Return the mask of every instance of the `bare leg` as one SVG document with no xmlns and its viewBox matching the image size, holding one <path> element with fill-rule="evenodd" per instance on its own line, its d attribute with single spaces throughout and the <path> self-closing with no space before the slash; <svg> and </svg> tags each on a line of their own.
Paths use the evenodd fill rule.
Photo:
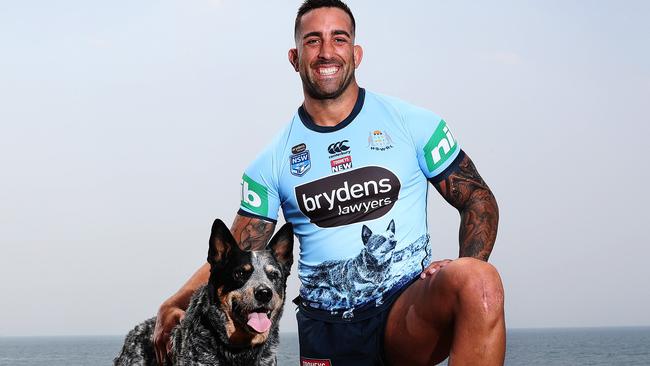
<svg viewBox="0 0 650 366">
<path fill-rule="evenodd" d="M 386 356 L 391 366 L 407 365 L 413 366 L 437 364 L 450 355 L 450 365 L 503 365 L 505 354 L 505 326 L 503 302 L 503 289 L 499 275 L 493 266 L 485 262 L 470 258 L 460 258 L 448 264 L 432 276 L 417 281 L 401 294 L 389 313 L 384 340 Z"/>
</svg>

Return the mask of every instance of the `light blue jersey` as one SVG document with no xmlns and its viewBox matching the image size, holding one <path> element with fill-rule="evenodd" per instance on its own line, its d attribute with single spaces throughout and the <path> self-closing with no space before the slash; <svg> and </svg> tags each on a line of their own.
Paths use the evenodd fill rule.
<svg viewBox="0 0 650 366">
<path fill-rule="evenodd" d="M 462 155 L 459 145 L 443 120 L 435 114 L 399 100 L 360 90 L 358 99 L 350 116 L 333 128 L 316 125 L 302 107 L 287 126 L 246 170 L 242 180 L 242 199 L 239 214 L 276 220 L 280 206 L 286 220 L 292 223 L 300 244 L 299 276 L 302 284 L 300 294 L 303 299 L 322 309 L 349 309 L 381 298 L 383 294 L 410 281 L 431 261 L 426 216 L 427 180 L 437 181 L 443 179 L 455 168 Z"/>
</svg>

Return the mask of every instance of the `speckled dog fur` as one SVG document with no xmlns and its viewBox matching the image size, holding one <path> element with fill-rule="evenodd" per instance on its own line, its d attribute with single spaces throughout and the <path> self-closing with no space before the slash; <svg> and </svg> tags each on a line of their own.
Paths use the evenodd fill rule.
<svg viewBox="0 0 650 366">
<path fill-rule="evenodd" d="M 291 224 L 285 224 L 271 240 L 266 250 L 249 252 L 240 250 L 229 230 L 221 220 L 215 220 L 212 228 L 208 258 L 211 268 L 209 283 L 198 289 L 193 296 L 184 318 L 171 334 L 172 350 L 171 365 L 186 365 L 273 366 L 277 365 L 275 356 L 279 341 L 279 331 L 278 326 L 285 300 L 286 280 L 292 264 L 293 232 Z M 128 333 L 121 351 L 114 361 L 115 366 L 136 365 L 157 365 L 152 340 L 156 318 L 153 317 L 140 324 Z M 266 332 L 260 333 L 246 324 L 246 317 L 253 312 L 265 312 L 272 325 Z M 259 291 L 265 292 L 264 296 L 259 295 Z"/>
</svg>

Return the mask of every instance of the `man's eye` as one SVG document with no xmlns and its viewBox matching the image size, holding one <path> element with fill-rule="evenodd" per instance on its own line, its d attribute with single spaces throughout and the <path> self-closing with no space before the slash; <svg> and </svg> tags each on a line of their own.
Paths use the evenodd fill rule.
<svg viewBox="0 0 650 366">
<path fill-rule="evenodd" d="M 311 45 L 318 43 L 318 40 L 316 39 L 309 39 L 311 40 L 307 40 L 306 43 L 306 44 Z"/>
<path fill-rule="evenodd" d="M 338 38 L 334 40 L 338 43 L 346 43 L 347 41 L 346 39 L 342 38 Z"/>
</svg>

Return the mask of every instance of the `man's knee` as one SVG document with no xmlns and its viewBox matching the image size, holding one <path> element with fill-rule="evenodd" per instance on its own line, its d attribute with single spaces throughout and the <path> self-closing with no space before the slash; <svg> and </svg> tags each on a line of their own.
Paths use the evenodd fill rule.
<svg viewBox="0 0 650 366">
<path fill-rule="evenodd" d="M 448 284 L 457 297 L 459 306 L 469 306 L 475 308 L 479 308 L 487 315 L 498 315 L 503 313 L 504 293 L 501 279 L 495 267 L 487 262 L 472 258 L 460 258 L 453 261 L 443 268 Z"/>
</svg>

